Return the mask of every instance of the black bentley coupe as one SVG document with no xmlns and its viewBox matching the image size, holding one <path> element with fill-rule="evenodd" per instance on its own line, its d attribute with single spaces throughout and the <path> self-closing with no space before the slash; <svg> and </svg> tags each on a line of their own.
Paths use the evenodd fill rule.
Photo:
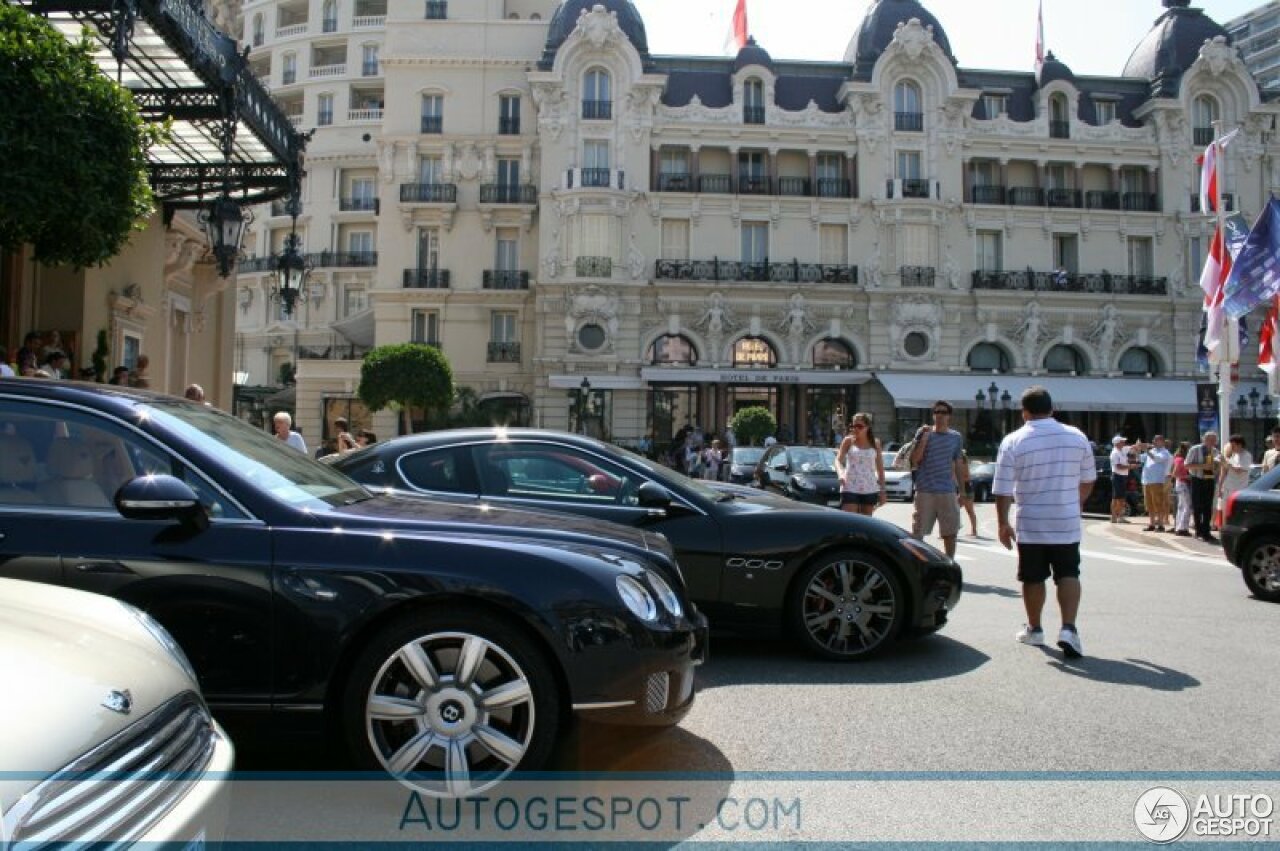
<svg viewBox="0 0 1280 851">
<path fill-rule="evenodd" d="M 686 578 L 689 595 L 706 613 L 715 627 L 757 632 L 762 628 L 789 627 L 812 652 L 833 659 L 861 658 L 881 649 L 899 635 L 940 629 L 959 600 L 962 570 L 944 554 L 888 522 L 797 502 L 747 488 L 692 480 L 643 457 L 584 436 L 544 430 L 491 428 L 434 432 L 402 437 L 330 460 L 336 468 L 372 488 L 452 498 L 481 505 L 535 508 L 612 520 L 665 534 L 674 546 Z"/>
<path fill-rule="evenodd" d="M 434 796 L 470 795 L 492 786 L 512 771 L 538 769 L 573 713 L 608 722 L 662 726 L 679 722 L 693 702 L 693 669 L 706 653 L 706 621 L 689 601 L 669 544 L 658 535 L 584 518 L 563 517 L 549 525 L 544 514 L 375 493 L 260 431 L 204 405 L 137 390 L 33 379 L 0 379 L 0 575 L 110 594 L 152 614 L 187 653 L 214 713 L 248 713 L 280 720 L 289 730 L 325 719 L 341 730 L 360 765 L 384 769 Z"/>
</svg>

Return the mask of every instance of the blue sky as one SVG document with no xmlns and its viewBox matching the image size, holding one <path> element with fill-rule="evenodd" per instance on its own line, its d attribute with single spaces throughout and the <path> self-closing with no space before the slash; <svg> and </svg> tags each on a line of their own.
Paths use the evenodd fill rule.
<svg viewBox="0 0 1280 851">
<path fill-rule="evenodd" d="M 1046 47 L 1080 75 L 1119 75 L 1130 53 L 1164 10 L 1159 0 L 1043 0 Z M 925 5 L 940 21 L 962 67 L 1030 71 L 1033 65 L 1037 0 L 925 0 Z M 847 43 L 871 2 L 867 0 L 747 0 L 749 31 L 777 59 L 839 61 Z M 660 54 L 721 55 L 735 0 L 632 0 L 644 17 L 651 51 Z M 1262 4 L 1260 0 L 1205 0 L 1192 3 L 1221 24 Z"/>
</svg>

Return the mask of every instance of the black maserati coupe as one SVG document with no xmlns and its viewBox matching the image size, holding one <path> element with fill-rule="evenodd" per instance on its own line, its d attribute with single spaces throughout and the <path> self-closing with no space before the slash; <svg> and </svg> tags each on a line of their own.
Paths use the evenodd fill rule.
<svg viewBox="0 0 1280 851">
<path fill-rule="evenodd" d="M 451 498 L 483 505 L 534 508 L 612 520 L 665 534 L 676 549 L 691 598 L 704 610 L 715 627 L 756 633 L 762 628 L 789 627 L 812 652 L 833 659 L 861 658 L 881 649 L 899 634 L 934 631 L 942 626 L 958 601 L 962 585 L 960 568 L 942 553 L 888 522 L 797 502 L 750 489 L 693 480 L 638 455 L 588 437 L 545 430 L 492 428 L 433 432 L 402 437 L 330 460 L 340 471 L 373 488 Z"/>
<path fill-rule="evenodd" d="M 431 795 L 474 795 L 514 771 L 540 767 L 572 713 L 625 724 L 669 725 L 680 721 L 693 702 L 693 669 L 706 653 L 706 621 L 689 601 L 669 544 L 658 535 L 584 518 L 563 517 L 551 526 L 544 514 L 377 494 L 256 429 L 206 406 L 143 391 L 38 379 L 0 379 L 0 575 L 107 593 L 151 613 L 187 653 L 214 713 L 249 713 L 291 729 L 324 720 L 340 730 L 361 765 L 389 772 Z"/>
</svg>

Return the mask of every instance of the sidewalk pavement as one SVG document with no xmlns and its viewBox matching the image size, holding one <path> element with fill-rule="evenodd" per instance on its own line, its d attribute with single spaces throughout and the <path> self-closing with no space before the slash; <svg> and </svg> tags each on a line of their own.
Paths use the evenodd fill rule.
<svg viewBox="0 0 1280 851">
<path fill-rule="evenodd" d="M 1142 531 L 1147 522 L 1145 517 L 1131 517 L 1128 524 L 1101 524 L 1100 528 L 1106 533 L 1130 542 L 1199 555 L 1213 555 L 1226 558 L 1221 544 L 1210 544 L 1193 537 L 1181 537 L 1168 532 L 1148 532 Z M 1215 531 L 1214 536 L 1219 537 Z"/>
</svg>

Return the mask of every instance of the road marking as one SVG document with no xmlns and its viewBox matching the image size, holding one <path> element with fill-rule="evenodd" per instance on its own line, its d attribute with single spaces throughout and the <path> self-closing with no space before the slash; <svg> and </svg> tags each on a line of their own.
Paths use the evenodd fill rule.
<svg viewBox="0 0 1280 851">
<path fill-rule="evenodd" d="M 1156 554 L 1147 549 L 1136 547 L 1121 547 L 1124 551 L 1157 557 L 1163 557 L 1177 560 L 1216 566 L 1230 563 L 1223 558 L 1216 558 L 1208 556 L 1201 556 L 1172 552 L 1161 552 Z"/>
<path fill-rule="evenodd" d="M 1159 566 L 1161 562 L 1144 559 L 1139 559 L 1091 550 L 1082 549 L 1080 551 L 1081 556 L 1089 558 L 1110 560 L 1125 564 L 1136 566 Z"/>
</svg>

